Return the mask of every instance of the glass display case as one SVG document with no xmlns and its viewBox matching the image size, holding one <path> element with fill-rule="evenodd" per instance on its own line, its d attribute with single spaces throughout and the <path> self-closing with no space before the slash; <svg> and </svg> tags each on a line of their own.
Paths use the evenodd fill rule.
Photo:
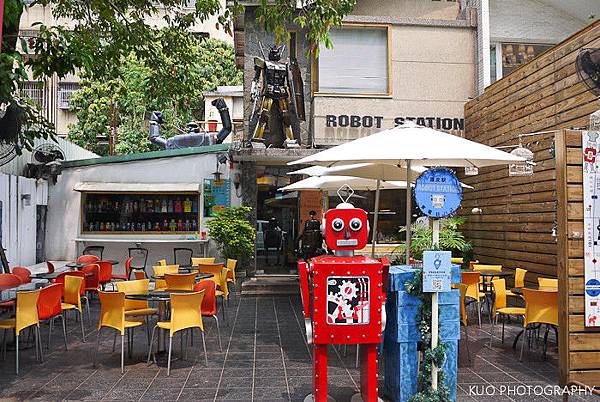
<svg viewBox="0 0 600 402">
<path fill-rule="evenodd" d="M 82 193 L 82 234 L 112 233 L 119 234 L 145 233 L 152 234 L 182 234 L 198 232 L 200 225 L 199 193 L 182 193 Z"/>
</svg>

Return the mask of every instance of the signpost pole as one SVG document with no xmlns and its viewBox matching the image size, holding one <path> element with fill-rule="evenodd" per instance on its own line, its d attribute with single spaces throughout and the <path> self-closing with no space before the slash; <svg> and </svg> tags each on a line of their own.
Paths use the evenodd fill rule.
<svg viewBox="0 0 600 402">
<path fill-rule="evenodd" d="M 434 350 L 438 345 L 439 323 L 438 292 L 433 292 L 432 295 L 432 335 L 431 346 Z M 439 239 L 440 223 L 438 219 L 433 219 L 432 238 L 432 248 L 434 249 L 438 248 L 439 244 Z M 432 382 L 431 382 L 433 391 L 438 389 L 438 368 L 434 365 L 432 367 Z"/>
<path fill-rule="evenodd" d="M 374 221 L 372 235 L 372 244 L 371 257 L 374 258 L 375 256 L 375 249 L 377 237 L 378 217 L 379 212 L 380 190 L 380 181 L 381 180 L 377 179 L 376 186 L 375 200 L 374 217 Z"/>
<path fill-rule="evenodd" d="M 406 195 L 406 259 L 405 263 L 408 265 L 409 264 L 411 249 L 411 231 L 412 209 L 412 203 L 410 178 L 411 166 L 411 160 L 406 160 L 406 166 L 408 177 L 407 176 Z"/>
</svg>

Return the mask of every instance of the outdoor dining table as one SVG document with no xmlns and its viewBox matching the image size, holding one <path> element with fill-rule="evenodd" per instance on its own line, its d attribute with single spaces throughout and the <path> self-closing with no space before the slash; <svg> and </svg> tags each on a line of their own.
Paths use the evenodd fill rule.
<svg viewBox="0 0 600 402">
<path fill-rule="evenodd" d="M 213 274 L 207 273 L 198 273 L 195 278 L 197 280 L 201 280 L 210 278 L 214 276 Z M 152 275 L 151 278 L 154 279 L 164 279 L 165 275 L 164 274 L 162 275 Z M 184 273 L 186 272 L 182 272 L 180 269 L 180 273 Z"/>
<path fill-rule="evenodd" d="M 481 270 L 463 269 L 462 272 L 477 272 L 481 275 L 483 282 L 486 301 L 488 305 L 488 311 L 490 319 L 490 323 L 492 321 L 493 303 L 493 293 L 491 289 L 491 284 L 492 278 L 504 278 L 512 276 L 514 272 L 504 270 L 498 271 L 482 269 Z"/>
<path fill-rule="evenodd" d="M 89 265 L 93 263 L 78 263 L 74 261 L 66 264 L 65 265 L 66 267 L 80 269 Z M 119 264 L 119 261 L 115 260 L 102 260 L 103 262 L 107 262 L 111 264 L 111 265 L 115 265 Z"/>
<path fill-rule="evenodd" d="M 63 271 L 55 271 L 50 273 L 48 272 L 44 273 L 40 273 L 31 275 L 31 278 L 36 279 L 43 279 L 50 280 L 55 279 L 62 274 L 70 272 L 77 272 L 77 270 L 67 270 Z M 89 277 L 93 275 L 91 272 L 86 272 L 84 276 Z"/>
<path fill-rule="evenodd" d="M 42 288 L 50 284 L 44 283 L 27 283 L 14 287 L 0 287 L 0 303 L 13 301 L 16 300 L 16 296 L 17 292 L 24 291 L 30 291 Z"/>
</svg>

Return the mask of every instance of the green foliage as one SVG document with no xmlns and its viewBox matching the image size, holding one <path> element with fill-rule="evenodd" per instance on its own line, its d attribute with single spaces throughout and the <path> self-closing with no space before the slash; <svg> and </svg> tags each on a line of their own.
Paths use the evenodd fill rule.
<svg viewBox="0 0 600 402">
<path fill-rule="evenodd" d="M 432 380 L 431 371 L 434 364 L 437 368 L 442 367 L 448 346 L 438 340 L 438 344 L 436 348 L 432 348 L 432 336 L 431 331 L 432 307 L 431 294 L 423 292 L 422 285 L 422 279 L 423 271 L 420 269 L 416 271 L 412 280 L 405 283 L 405 288 L 408 293 L 420 300 L 421 303 L 417 312 L 417 319 L 421 340 L 424 346 L 424 360 L 420 367 L 418 375 L 418 392 L 410 398 L 409 402 L 450 402 L 449 391 L 444 381 L 445 377 L 444 372 L 438 370 L 438 389 L 434 391 L 431 386 Z"/>
<path fill-rule="evenodd" d="M 159 94 L 180 93 L 184 90 L 193 91 L 197 89 L 188 86 L 189 81 L 185 79 L 177 80 L 195 55 L 188 53 L 190 37 L 187 33 L 194 24 L 204 21 L 211 16 L 218 16 L 218 28 L 230 33 L 235 13 L 243 9 L 240 0 L 228 1 L 228 8 L 222 9 L 220 0 L 196 0 L 195 7 L 189 8 L 189 0 L 158 0 L 154 1 L 136 0 L 36 0 L 31 4 L 52 7 L 53 21 L 65 21 L 64 25 L 45 26 L 38 22 L 39 36 L 27 44 L 21 41 L 21 50 L 17 49 L 19 26 L 24 7 L 24 0 L 5 0 L 2 49 L 0 55 L 0 102 L 17 101 L 19 84 L 27 80 L 25 65 L 30 68 L 36 80 L 56 74 L 60 79 L 68 74 L 84 72 L 87 79 L 105 81 L 117 76 L 132 55 L 146 67 L 164 77 L 171 73 L 173 78 L 155 85 L 155 89 Z M 285 26 L 293 21 L 308 30 L 307 39 L 313 43 L 313 48 L 318 49 L 319 41 L 331 45 L 327 36 L 330 26 L 341 24 L 342 18 L 352 10 L 355 0 L 317 0 L 308 2 L 304 8 L 296 12 L 296 0 L 262 0 L 259 9 L 259 21 L 269 32 L 275 32 L 279 39 L 287 35 Z M 17 148 L 31 148 L 34 138 L 52 136 L 55 128 L 33 107 L 26 105 L 25 122 L 30 129 L 18 140 Z M 218 57 L 207 66 L 204 77 L 227 77 L 219 72 Z M 26 60 L 20 53 L 25 51 L 28 46 L 33 55 Z M 155 21 L 161 18 L 167 28 L 157 29 Z M 126 138 L 131 138 L 134 129 L 125 128 Z M 94 124 L 89 123 L 81 132 L 88 132 Z M 178 105 L 175 114 L 179 113 L 183 105 Z M 136 147 L 125 146 L 125 152 Z M 103 99 L 98 106 L 106 105 Z M 144 149 L 144 143 L 139 148 Z"/>
<path fill-rule="evenodd" d="M 156 69 L 136 57 L 133 53 L 123 58 L 116 73 L 109 78 L 87 78 L 81 81 L 82 88 L 72 96 L 72 109 L 77 112 L 78 122 L 70 128 L 69 139 L 80 146 L 102 155 L 108 152 L 107 146 L 97 145 L 96 136 L 108 136 L 113 125 L 118 128 L 118 140 L 115 150 L 117 154 L 144 152 L 156 149 L 148 139 L 148 127 L 144 122 L 152 110 L 160 110 L 164 112 L 166 122 L 160 129 L 166 138 L 177 133 L 177 127 L 183 127 L 188 121 L 202 118 L 203 106 L 202 92 L 214 90 L 220 85 L 238 85 L 242 83 L 242 72 L 236 69 L 233 48 L 224 42 L 214 39 L 198 40 L 190 36 L 185 39 L 187 48 L 181 57 L 176 59 L 164 53 L 157 55 L 161 62 L 161 68 Z"/>
<path fill-rule="evenodd" d="M 216 242 L 221 253 L 221 257 L 225 259 L 229 258 L 238 260 L 241 266 L 246 266 L 254 259 L 256 231 L 251 221 L 250 216 L 252 208 L 244 206 L 239 207 L 227 208 L 220 212 L 216 213 L 215 217 L 206 222 L 209 236 Z"/>
<path fill-rule="evenodd" d="M 469 254 L 472 248 L 471 243 L 467 241 L 462 233 L 458 230 L 458 226 L 465 223 L 465 218 L 459 217 L 444 218 L 440 220 L 439 249 L 453 252 L 453 254 L 458 254 L 462 255 Z M 432 249 L 433 233 L 431 228 L 426 228 L 414 222 L 411 228 L 411 256 L 416 259 L 422 259 L 423 251 Z M 398 259 L 405 253 L 406 247 L 406 243 L 404 242 L 396 247 L 392 255 L 392 259 Z M 400 233 L 406 233 L 406 227 L 400 227 Z"/>
</svg>

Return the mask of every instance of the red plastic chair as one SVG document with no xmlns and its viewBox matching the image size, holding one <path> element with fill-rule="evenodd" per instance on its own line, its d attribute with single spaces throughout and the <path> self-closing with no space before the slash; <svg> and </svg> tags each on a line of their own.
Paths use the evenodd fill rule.
<svg viewBox="0 0 600 402">
<path fill-rule="evenodd" d="M 54 273 L 55 271 L 55 266 L 49 261 L 48 262 L 47 260 L 46 265 L 47 263 L 48 273 Z"/>
<path fill-rule="evenodd" d="M 23 267 L 17 266 L 12 269 L 12 273 L 17 276 L 18 276 L 22 284 L 30 283 L 31 281 L 31 271 L 28 269 Z"/>
<path fill-rule="evenodd" d="M 21 279 L 17 275 L 13 274 L 0 274 L 0 290 L 4 290 L 17 287 L 21 285 Z M 0 303 L 0 309 L 12 309 L 15 305 L 15 301 L 8 301 Z"/>
<path fill-rule="evenodd" d="M 100 284 L 104 290 L 104 285 L 111 282 L 112 276 L 112 265 L 111 263 L 107 261 L 100 260 L 95 263 L 99 266 L 99 280 Z"/>
<path fill-rule="evenodd" d="M 202 301 L 201 308 L 202 316 L 211 317 L 215 319 L 217 330 L 220 351 L 222 352 L 222 348 L 220 335 L 219 322 L 217 316 L 216 288 L 216 283 L 211 280 L 204 280 L 195 284 L 192 291 L 196 292 L 204 290 L 204 297 Z"/>
<path fill-rule="evenodd" d="M 63 332 L 65 347 L 67 351 L 67 340 L 66 325 L 64 317 L 62 314 L 61 302 L 61 298 L 64 290 L 62 284 L 54 284 L 41 289 L 38 301 L 38 316 L 40 321 L 49 321 L 48 345 L 48 349 L 50 349 L 51 337 L 55 318 L 60 317 L 62 321 Z"/>
<path fill-rule="evenodd" d="M 94 255 L 81 255 L 83 256 L 79 256 L 76 261 L 79 264 L 88 264 L 95 263 L 101 260 L 100 259 L 100 258 Z"/>
<path fill-rule="evenodd" d="M 80 270 L 85 274 L 92 274 L 85 276 L 85 292 L 97 292 L 100 286 L 100 275 L 99 277 L 100 268 L 98 264 L 90 264 Z"/>
<path fill-rule="evenodd" d="M 132 257 L 129 257 L 125 262 L 125 273 L 123 274 L 117 274 L 111 273 L 111 279 L 114 280 L 122 280 L 126 281 L 130 279 L 129 278 L 131 270 L 131 265 Z"/>
</svg>

